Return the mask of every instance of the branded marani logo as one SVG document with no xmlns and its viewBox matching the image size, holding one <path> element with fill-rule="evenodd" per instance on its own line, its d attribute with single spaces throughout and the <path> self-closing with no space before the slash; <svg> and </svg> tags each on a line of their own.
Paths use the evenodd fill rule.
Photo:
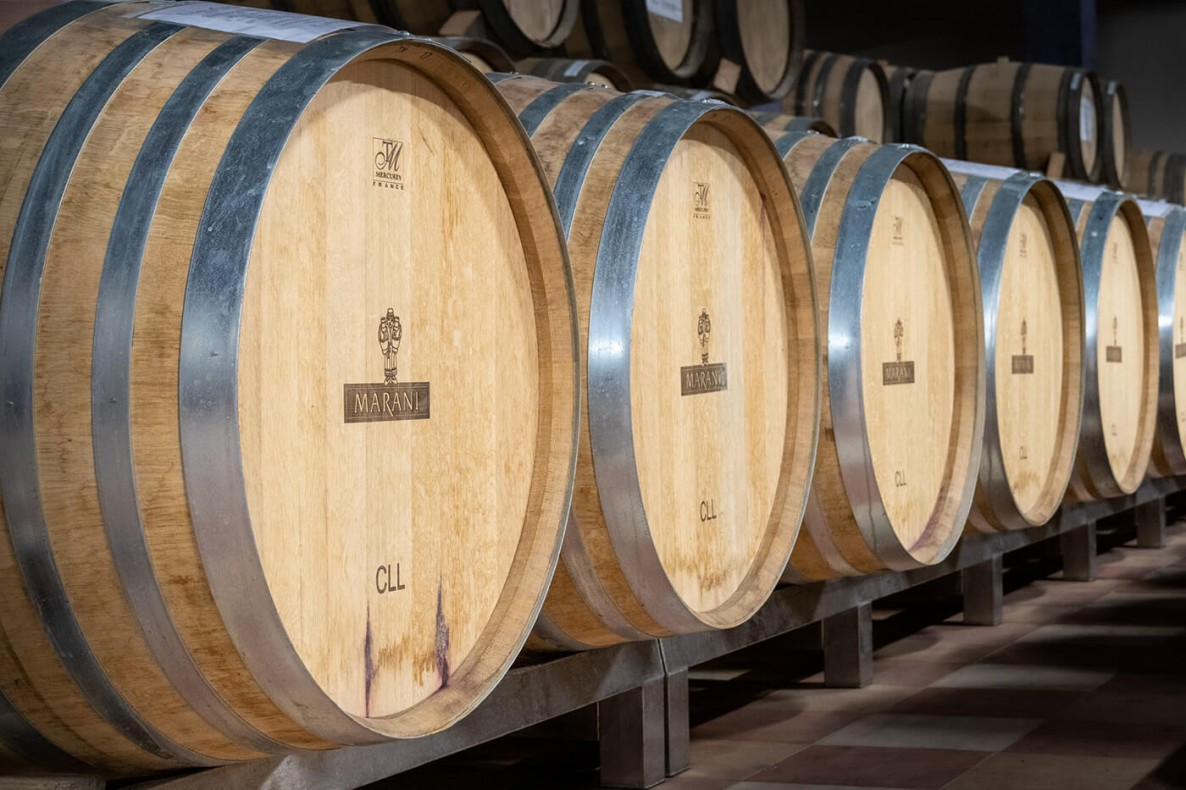
<svg viewBox="0 0 1186 790">
<path fill-rule="evenodd" d="M 1027 353 L 1027 323 L 1023 318 L 1020 329 L 1022 352 L 1020 355 L 1013 355 L 1012 360 L 1012 374 L 1032 374 L 1034 371 L 1034 360 L 1033 356 Z"/>
<path fill-rule="evenodd" d="M 403 168 L 403 161 L 404 143 L 400 141 L 378 138 L 373 138 L 374 166 L 373 185 L 385 188 L 403 190 L 405 183 Z"/>
<path fill-rule="evenodd" d="M 893 328 L 893 333 L 896 349 L 896 361 L 883 363 L 883 385 L 912 384 L 915 379 L 914 361 L 903 361 L 903 344 L 905 331 L 903 323 L 900 318 L 895 320 Z"/>
<path fill-rule="evenodd" d="M 694 182 L 693 199 L 693 215 L 698 218 L 707 218 L 711 216 L 710 199 L 710 184 L 703 182 Z"/>
<path fill-rule="evenodd" d="M 904 222 L 902 216 L 893 216 L 891 229 L 892 237 L 892 243 L 896 245 L 900 245 L 904 243 L 904 237 L 903 228 Z"/>
<path fill-rule="evenodd" d="M 1114 316 L 1112 325 L 1113 333 L 1113 344 L 1105 347 L 1106 354 L 1105 358 L 1108 363 L 1122 363 L 1122 349 L 1119 345 L 1118 336 L 1118 317 Z"/>
<path fill-rule="evenodd" d="M 397 356 L 402 338 L 402 328 L 399 317 L 394 314 L 394 310 L 389 308 L 386 314 L 380 321 L 378 333 L 379 344 L 384 358 L 385 384 L 390 385 L 397 383 L 398 370 L 397 365 Z"/>
<path fill-rule="evenodd" d="M 380 319 L 378 330 L 378 341 L 383 361 L 384 379 L 383 384 L 344 384 L 344 418 L 346 423 L 371 422 L 426 419 L 430 418 L 430 386 L 428 382 L 415 382 L 399 383 L 398 376 L 397 356 L 402 342 L 404 331 L 400 318 L 390 307 Z"/>
<path fill-rule="evenodd" d="M 708 364 L 708 354 L 706 349 L 711 331 L 711 323 L 709 315 L 705 308 L 700 315 L 697 326 L 697 333 L 702 350 L 702 364 Z"/>
<path fill-rule="evenodd" d="M 708 363 L 709 356 L 707 348 L 712 329 L 710 315 L 705 307 L 698 317 L 696 331 L 701 351 L 701 365 L 681 366 L 681 395 L 686 396 L 727 390 L 727 371 L 725 363 Z"/>
</svg>

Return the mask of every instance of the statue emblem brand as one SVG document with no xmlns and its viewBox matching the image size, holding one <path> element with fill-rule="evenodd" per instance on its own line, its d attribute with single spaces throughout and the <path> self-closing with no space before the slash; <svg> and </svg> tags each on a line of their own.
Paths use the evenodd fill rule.
<svg viewBox="0 0 1186 790">
<path fill-rule="evenodd" d="M 701 219 L 707 219 L 711 217 L 710 194 L 710 184 L 705 182 L 694 182 L 693 197 L 693 217 Z"/>
<path fill-rule="evenodd" d="M 1174 346 L 1174 359 L 1186 357 L 1186 318 L 1179 317 L 1179 340 Z"/>
<path fill-rule="evenodd" d="M 1107 363 L 1122 363 L 1122 349 L 1119 344 L 1118 339 L 1118 318 L 1114 316 L 1112 324 L 1113 344 L 1106 346 L 1105 357 Z"/>
<path fill-rule="evenodd" d="M 1022 354 L 1012 356 L 1012 374 L 1034 374 L 1034 360 L 1033 356 L 1027 353 L 1027 322 L 1023 319 L 1021 323 L 1021 338 Z"/>
<path fill-rule="evenodd" d="M 905 330 L 902 320 L 896 319 L 893 329 L 896 350 L 896 361 L 883 363 L 883 386 L 915 383 L 915 365 L 913 361 L 903 361 L 903 345 Z"/>
<path fill-rule="evenodd" d="M 357 423 L 425 419 L 430 418 L 430 387 L 428 382 L 411 382 L 399 383 L 398 378 L 398 355 L 403 338 L 404 330 L 399 316 L 390 307 L 380 319 L 377 333 L 379 348 L 383 360 L 384 380 L 382 384 L 344 384 L 344 418 L 346 423 Z"/>
<path fill-rule="evenodd" d="M 701 351 L 701 364 L 681 367 L 680 372 L 681 396 L 695 395 L 727 390 L 728 386 L 726 363 L 709 363 L 708 347 L 712 328 L 711 320 L 707 309 L 703 309 L 697 320 L 697 336 Z"/>
<path fill-rule="evenodd" d="M 372 184 L 377 187 L 399 190 L 405 190 L 406 176 L 403 159 L 404 143 L 400 141 L 380 138 L 373 138 L 373 144 L 374 162 Z"/>
</svg>

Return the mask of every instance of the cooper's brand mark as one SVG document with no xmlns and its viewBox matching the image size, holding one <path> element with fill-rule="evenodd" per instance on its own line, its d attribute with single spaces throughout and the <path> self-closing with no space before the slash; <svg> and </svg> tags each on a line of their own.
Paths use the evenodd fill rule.
<svg viewBox="0 0 1186 790">
<path fill-rule="evenodd" d="M 391 307 L 379 322 L 378 339 L 384 367 L 384 382 L 371 384 L 344 384 L 344 419 L 346 423 L 361 423 L 403 420 L 430 419 L 430 382 L 399 382 L 397 358 L 403 335 L 403 328 L 399 318 Z"/>
<path fill-rule="evenodd" d="M 896 361 L 883 363 L 883 386 L 915 383 L 915 367 L 913 361 L 903 361 L 904 326 L 901 320 L 897 319 L 894 325 L 894 336 L 896 348 Z"/>
<path fill-rule="evenodd" d="M 1021 336 L 1022 354 L 1012 356 L 1012 374 L 1034 374 L 1034 357 L 1028 354 L 1026 349 L 1027 333 L 1027 322 L 1023 319 L 1021 326 Z"/>
<path fill-rule="evenodd" d="M 701 219 L 707 219 L 711 217 L 710 194 L 710 184 L 705 182 L 694 182 L 693 197 L 693 217 Z"/>
<path fill-rule="evenodd" d="M 1114 316 L 1113 321 L 1113 344 L 1106 346 L 1106 363 L 1122 363 L 1122 349 L 1119 345 L 1118 338 L 1118 318 Z"/>
<path fill-rule="evenodd" d="M 680 371 L 681 389 L 681 396 L 695 395 L 727 390 L 728 385 L 726 363 L 709 363 L 708 344 L 712 329 L 710 317 L 706 308 L 702 310 L 697 322 L 697 334 L 701 350 L 701 364 L 681 367 Z"/>
<path fill-rule="evenodd" d="M 377 187 L 399 190 L 404 190 L 406 182 L 403 164 L 404 143 L 400 141 L 380 138 L 373 138 L 374 166 L 372 184 Z"/>
<path fill-rule="evenodd" d="M 900 246 L 904 245 L 904 233 L 903 229 L 904 223 L 903 217 L 896 215 L 892 216 L 891 233 L 891 242 L 893 245 Z"/>
</svg>

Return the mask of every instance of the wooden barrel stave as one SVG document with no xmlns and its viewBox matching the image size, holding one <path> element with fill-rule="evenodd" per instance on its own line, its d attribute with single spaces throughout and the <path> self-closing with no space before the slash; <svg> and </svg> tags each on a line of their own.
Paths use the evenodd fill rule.
<svg viewBox="0 0 1186 790">
<path fill-rule="evenodd" d="M 1070 491 L 1080 501 L 1127 495 L 1136 490 L 1146 475 L 1154 442 L 1158 391 L 1158 331 L 1156 271 L 1147 231 L 1137 203 L 1121 193 L 1059 181 L 1059 187 L 1066 198 L 1079 235 L 1084 284 L 1086 349 L 1085 358 L 1086 382 L 1082 432 Z"/>
<path fill-rule="evenodd" d="M 515 70 L 514 62 L 498 45 L 486 40 L 460 36 L 444 36 L 433 39 L 461 53 L 477 68 L 484 73 L 501 72 L 509 72 Z"/>
<path fill-rule="evenodd" d="M 142 338 L 147 319 L 165 330 L 157 337 L 187 337 L 182 325 L 182 305 L 190 296 L 186 280 L 190 264 L 189 246 L 203 241 L 193 228 L 206 198 L 200 171 L 205 168 L 206 185 L 218 182 L 216 167 L 229 138 L 233 149 L 235 119 L 259 102 L 272 83 L 267 80 L 280 67 L 292 72 L 304 51 L 338 52 L 321 64 L 312 54 L 301 63 L 327 69 L 331 84 L 338 69 L 371 68 L 363 63 L 431 56 L 471 113 L 480 107 L 489 115 L 477 128 L 489 133 L 498 128 L 505 140 L 493 161 L 502 177 L 522 179 L 513 229 L 534 209 L 541 225 L 522 237 L 542 311 L 535 321 L 542 353 L 538 379 L 557 403 L 570 403 L 567 413 L 541 420 L 537 436 L 541 444 L 532 449 L 541 456 L 531 477 L 536 508 L 556 515 L 551 527 L 525 526 L 523 550 L 510 552 L 518 575 L 490 618 L 491 630 L 520 617 L 520 640 L 525 637 L 528 623 L 542 599 L 542 589 L 555 557 L 561 525 L 560 513 L 566 509 L 567 486 L 561 482 L 570 476 L 576 437 L 563 421 L 575 419 L 575 371 L 571 333 L 571 314 L 560 306 L 572 303 L 570 286 L 554 273 L 562 270 L 563 249 L 551 217 L 549 196 L 514 118 L 481 78 L 442 49 L 418 42 L 402 42 L 388 33 L 344 34 L 305 48 L 282 42 L 266 42 L 159 23 L 146 27 L 145 20 L 125 20 L 123 15 L 136 6 L 125 5 L 95 12 L 95 24 L 78 24 L 58 33 L 51 43 L 59 46 L 74 35 L 79 45 L 69 50 L 98 62 L 107 51 L 95 44 L 116 34 L 135 44 L 156 32 L 163 42 L 190 45 L 177 54 L 150 40 L 146 47 L 157 60 L 138 64 L 124 80 L 113 80 L 100 68 L 88 80 L 114 96 L 101 109 L 86 144 L 71 145 L 69 134 L 87 133 L 90 123 L 67 123 L 51 136 L 48 129 L 62 112 L 78 114 L 72 106 L 89 107 L 93 101 L 75 95 L 89 69 L 80 68 L 73 87 L 65 77 L 56 115 L 53 110 L 54 83 L 38 93 L 42 113 L 49 102 L 49 118 L 41 121 L 41 130 L 22 128 L 22 142 L 32 151 L 23 170 L 0 163 L 9 173 L 8 210 L 6 221 L 13 222 L 22 197 L 21 182 L 44 191 L 46 185 L 64 190 L 60 211 L 78 216 L 39 230 L 23 219 L 14 238 L 18 248 L 5 251 L 4 260 L 43 239 L 46 246 L 44 281 L 37 284 L 39 297 L 20 302 L 12 294 L 28 293 L 37 258 L 20 255 L 21 267 L 5 272 L 5 301 L 0 307 L 0 319 L 10 326 L 36 320 L 38 333 L 59 342 L 68 332 L 75 341 L 79 323 L 68 330 L 50 312 L 62 308 L 86 315 L 83 328 L 95 326 L 95 360 L 123 360 L 124 402 L 151 406 L 141 411 L 136 405 L 125 406 L 125 432 L 134 436 L 135 457 L 120 465 L 119 456 L 133 451 L 108 424 L 90 424 L 91 383 L 78 373 L 80 357 L 84 369 L 91 367 L 86 354 L 64 357 L 48 345 L 39 346 L 36 356 L 18 353 L 4 373 L 5 381 L 32 379 L 40 403 L 52 403 L 56 397 L 83 404 L 58 421 L 10 426 L 8 435 L 18 439 L 17 453 L 35 441 L 41 455 L 63 459 L 42 468 L 30 491 L 43 484 L 45 527 L 39 528 L 27 504 L 12 497 L 15 483 L 22 483 L 10 455 L 3 481 L 6 490 L 7 532 L 35 550 L 12 554 L 8 541 L 0 541 L 0 559 L 5 569 L 0 581 L 10 587 L 12 605 L 7 607 L 3 624 L 8 639 L 0 666 L 5 671 L 0 683 L 21 717 L 67 752 L 112 772 L 163 768 L 172 765 L 220 762 L 260 753 L 259 746 L 265 751 L 329 744 L 304 730 L 313 717 L 313 728 L 336 733 L 356 742 L 438 729 L 473 706 L 507 666 L 515 653 L 514 635 L 482 636 L 485 645 L 495 638 L 502 646 L 488 655 L 481 655 L 483 643 L 474 648 L 475 657 L 453 673 L 454 684 L 401 722 L 367 722 L 362 717 L 332 722 L 333 715 L 343 716 L 335 704 L 318 703 L 324 712 L 287 709 L 283 714 L 255 682 L 267 673 L 248 674 L 224 624 L 240 602 L 223 600 L 220 613 L 206 584 L 219 584 L 204 575 L 211 564 L 210 545 L 195 545 L 185 505 L 186 491 L 177 472 L 183 450 L 174 445 L 179 418 L 185 430 L 187 414 L 178 411 L 176 395 L 168 397 L 183 369 L 165 344 L 133 341 L 133 328 L 125 311 L 134 299 L 138 306 L 135 338 Z M 183 137 L 174 136 L 174 151 L 153 145 L 153 157 L 165 152 L 165 159 L 146 166 L 166 169 L 172 160 L 185 166 L 161 176 L 156 197 L 142 195 L 130 180 L 122 200 L 118 191 L 121 181 L 143 164 L 136 151 L 136 134 L 160 135 L 173 130 L 155 124 L 149 132 L 153 106 L 162 107 L 162 119 L 187 89 L 196 90 L 198 75 L 206 82 L 190 99 L 190 127 L 181 129 Z M 78 278 L 73 253 L 83 259 L 103 249 L 86 249 L 87 233 L 97 227 L 125 228 L 120 238 L 128 241 L 127 224 L 120 221 L 136 202 L 149 213 L 151 227 L 142 226 L 143 261 L 153 261 L 140 272 L 115 273 L 110 250 L 106 267 L 99 258 L 83 279 Z M 142 509 L 149 521 L 107 526 L 114 555 L 95 549 L 96 530 L 115 501 L 108 490 L 124 472 L 107 472 L 114 467 L 140 476 L 156 463 L 154 474 L 138 479 Z M 39 605 L 58 606 L 50 631 L 59 644 L 66 638 L 74 639 L 76 658 L 69 666 L 78 683 L 73 682 L 43 635 L 38 612 L 30 605 L 14 562 L 18 557 L 32 589 L 49 592 L 38 596 Z M 151 593 L 143 585 L 156 586 L 157 614 L 177 630 L 162 635 L 156 624 L 147 629 L 149 606 L 139 597 L 129 605 L 119 584 L 136 581 L 130 589 Z M 119 373 L 97 368 L 95 414 L 119 412 L 118 399 L 100 398 L 104 387 L 119 389 Z M 62 436 L 88 438 L 95 433 L 94 455 L 117 463 L 96 465 L 105 480 L 86 480 L 92 447 L 86 441 L 63 452 Z M 78 161 L 71 176 L 104 180 L 86 185 L 37 174 L 70 161 Z M 77 517 L 78 483 L 64 481 L 66 473 L 82 472 L 84 514 L 90 518 L 90 525 L 65 523 L 67 514 Z M 162 530 L 156 517 L 162 506 L 180 511 L 181 530 Z M 0 101 L 30 76 L 25 62 L 0 88 Z M 47 154 L 39 171 L 28 170 L 37 161 L 36 149 L 48 145 L 70 153 L 65 159 Z M 117 190 L 103 203 L 84 197 L 109 185 Z M 127 372 L 130 354 L 148 364 L 137 368 L 134 379 Z M 257 628 L 264 607 L 241 613 L 254 621 L 248 628 Z M 5 113 L 14 125 L 27 121 L 22 113 Z M 49 45 L 34 55 L 61 58 Z M 550 280 L 541 280 L 537 268 L 547 262 Z M 162 482 L 167 480 L 175 500 L 161 495 Z M 175 373 L 162 380 L 163 363 L 171 363 Z M 41 562 L 40 576 L 30 577 L 31 562 Z M 18 333 L 5 333 L 10 345 L 20 344 Z M 292 111 L 294 124 L 305 107 L 299 102 Z M 161 272 L 160 263 L 177 261 L 171 272 Z M 119 353 L 120 326 L 129 346 Z M 156 203 L 170 207 L 168 212 L 151 212 Z M 208 734 L 212 728 L 238 731 L 219 735 Z M 126 108 L 142 104 L 142 117 Z M 472 639 L 455 627 L 455 639 Z M 155 417 L 144 417 L 155 406 L 161 410 Z M 218 52 L 224 57 L 219 67 L 212 61 Z M 122 633 L 122 653 L 113 656 Z M 185 316 L 201 316 L 191 305 Z M 229 597 L 236 600 L 243 590 L 233 589 Z M 190 212 L 183 216 L 181 209 L 188 199 Z M 284 145 L 283 136 L 272 143 L 278 149 Z M 117 339 L 107 344 L 98 341 L 110 335 Z M 178 678 L 189 670 L 188 685 Z M 314 81 L 309 89 L 316 93 L 321 83 Z M 116 256 L 121 267 L 136 261 L 128 261 Z M 269 733 L 252 735 L 253 726 Z M 10 680 L 18 677 L 27 678 L 16 686 Z M 47 559 L 55 575 L 45 573 Z M 25 618 L 19 626 L 12 625 L 17 616 Z M 284 744 L 271 740 L 272 736 L 289 740 Z M 425 710 L 440 702 L 437 713 Z M 549 243 L 547 229 L 550 224 L 554 231 Z M 234 79 L 220 80 L 228 70 Z M 208 757 L 190 748 L 214 753 Z M 42 193 L 30 191 L 30 201 Z M 272 203 L 264 203 L 265 218 Z M 561 300 L 548 306 L 544 299 Z M 532 578 L 539 588 L 531 593 Z M 195 147 L 205 146 L 205 156 Z M 544 305 L 551 311 L 543 318 Z M 147 424 L 148 432 L 136 433 Z M 248 632 L 247 641 L 258 637 Z M 170 735 L 156 731 L 162 726 Z"/>
<path fill-rule="evenodd" d="M 672 537 L 655 528 L 669 521 L 647 493 L 668 487 L 654 482 L 658 466 L 640 461 L 631 470 L 600 454 L 604 442 L 626 442 L 622 457 L 631 458 L 646 439 L 630 437 L 638 425 L 657 424 L 637 402 L 634 428 L 623 427 L 622 416 L 608 405 L 632 398 L 610 364 L 599 362 L 596 350 L 621 332 L 620 296 L 609 298 L 606 283 L 635 280 L 634 338 L 656 335 L 654 329 L 637 329 L 662 293 L 672 296 L 687 286 L 661 287 L 636 262 L 659 258 L 672 241 L 621 237 L 614 217 L 647 215 L 648 210 L 668 212 L 672 197 L 636 175 L 645 157 L 661 161 L 698 138 L 697 124 L 726 130 L 730 136 L 712 141 L 714 146 L 757 145 L 739 149 L 747 161 L 762 162 L 767 141 L 735 109 L 644 93 L 620 95 L 594 88 L 571 91 L 529 78 L 508 78 L 496 83 L 523 120 L 549 173 L 555 173 L 554 188 L 562 220 L 569 229 L 583 341 L 590 350 L 588 393 L 573 514 L 562 557 L 531 646 L 540 649 L 579 649 L 668 634 L 726 627 L 747 617 L 764 600 L 781 570 L 772 567 L 788 554 L 805 497 L 802 486 L 814 401 L 806 385 L 791 388 L 786 398 L 786 430 L 769 525 L 757 530 L 764 548 L 737 567 L 746 573 L 727 582 L 728 598 L 699 605 L 669 561 Z M 802 309 L 811 299 L 800 253 L 794 253 L 796 219 L 785 203 L 765 202 L 775 228 L 776 260 L 782 260 L 781 285 L 767 285 L 767 293 L 786 293 L 786 328 L 767 331 L 788 334 L 788 357 L 810 367 L 814 312 Z M 654 362 L 639 368 L 646 343 L 631 347 L 637 375 L 653 376 Z M 641 547 L 623 523 L 649 524 L 650 534 Z M 757 172 L 777 197 L 779 168 Z M 767 251 L 744 256 L 755 261 L 772 255 Z M 757 383 L 740 368 L 736 374 Z M 735 260 L 731 251 L 720 260 Z M 662 391 L 658 382 L 647 391 Z M 772 471 L 772 456 L 763 468 Z"/>
<path fill-rule="evenodd" d="M 831 338 L 851 336 L 870 323 L 862 317 L 861 291 L 883 293 L 882 286 L 862 285 L 865 250 L 893 248 L 893 238 L 881 238 L 898 223 L 885 221 L 875 241 L 870 219 L 848 208 L 852 203 L 877 205 L 881 194 L 891 194 L 890 180 L 899 179 L 912 193 L 932 198 L 937 248 L 927 254 L 943 260 L 939 277 L 948 277 L 953 301 L 959 305 L 948 330 L 952 338 L 952 404 L 949 435 L 939 442 L 945 470 L 930 510 L 920 518 L 904 518 L 899 508 L 892 518 L 879 508 L 854 508 L 849 501 L 877 502 L 885 485 L 869 473 L 869 448 L 857 395 L 862 359 L 855 353 L 830 341 L 825 384 L 828 407 L 823 410 L 820 448 L 804 527 L 784 579 L 799 582 L 892 569 L 906 569 L 940 561 L 954 546 L 969 508 L 975 483 L 984 418 L 983 326 L 979 308 L 980 296 L 966 223 L 954 184 L 938 161 L 914 147 L 880 147 L 856 137 L 834 141 L 814 134 L 788 133 L 774 139 L 801 194 L 810 233 L 819 289 L 832 296 L 820 313 Z M 901 186 L 884 204 L 893 212 L 904 204 Z M 899 455 L 907 443 L 914 453 L 919 443 L 899 441 Z M 886 435 L 878 449 L 884 454 Z"/>
<path fill-rule="evenodd" d="M 1022 529 L 1046 523 L 1060 506 L 1070 481 L 1080 429 L 1084 386 L 1083 291 L 1075 228 L 1060 192 L 1051 182 L 1025 172 L 945 160 L 962 194 L 976 243 L 985 311 L 993 317 L 994 333 L 986 333 L 987 392 L 985 438 L 975 502 L 968 523 L 985 532 Z"/>
</svg>

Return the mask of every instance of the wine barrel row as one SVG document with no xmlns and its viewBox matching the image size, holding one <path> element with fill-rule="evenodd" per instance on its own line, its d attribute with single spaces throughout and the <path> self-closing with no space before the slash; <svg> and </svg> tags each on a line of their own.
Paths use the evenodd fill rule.
<svg viewBox="0 0 1186 790">
<path fill-rule="evenodd" d="M 646 92 L 621 94 L 584 85 L 561 85 L 526 76 L 495 75 L 496 84 L 530 133 L 551 183 L 567 235 L 580 317 L 585 401 L 572 513 L 559 566 L 529 646 L 539 649 L 577 649 L 735 625 L 751 617 L 777 583 L 799 530 L 815 453 L 820 405 L 820 363 L 811 259 L 797 202 L 780 159 L 761 127 L 738 108 Z"/>
<path fill-rule="evenodd" d="M 880 146 L 857 137 L 837 140 L 813 133 L 787 132 L 773 139 L 801 196 L 811 241 L 826 339 L 826 382 L 819 447 L 807 514 L 784 578 L 798 582 L 934 564 L 947 556 L 961 535 L 976 481 L 984 422 L 984 327 L 975 258 L 958 190 L 938 158 L 913 146 Z"/>
<path fill-rule="evenodd" d="M 861 136 L 875 142 L 888 142 L 894 139 L 892 106 L 888 83 L 882 67 L 874 60 L 840 54 L 812 51 L 807 54 L 793 90 L 783 101 L 783 111 L 791 115 L 820 117 L 838 131 L 842 137 Z"/>
<path fill-rule="evenodd" d="M 1125 186 L 1129 190 L 1140 195 L 1177 204 L 1186 203 L 1186 155 L 1161 151 L 1134 150 L 1130 158 L 1128 177 Z"/>
<path fill-rule="evenodd" d="M 574 475 L 579 397 L 574 293 L 561 229 L 542 170 L 516 117 L 482 73 L 444 46 L 382 29 L 346 30 L 332 20 L 278 17 L 276 12 L 213 6 L 75 2 L 31 18 L 0 37 L 0 117 L 5 118 L 0 223 L 0 401 L 0 598 L 0 742 L 27 763 L 136 773 L 434 733 L 472 710 L 508 669 L 535 620 L 561 544 Z"/>
</svg>

